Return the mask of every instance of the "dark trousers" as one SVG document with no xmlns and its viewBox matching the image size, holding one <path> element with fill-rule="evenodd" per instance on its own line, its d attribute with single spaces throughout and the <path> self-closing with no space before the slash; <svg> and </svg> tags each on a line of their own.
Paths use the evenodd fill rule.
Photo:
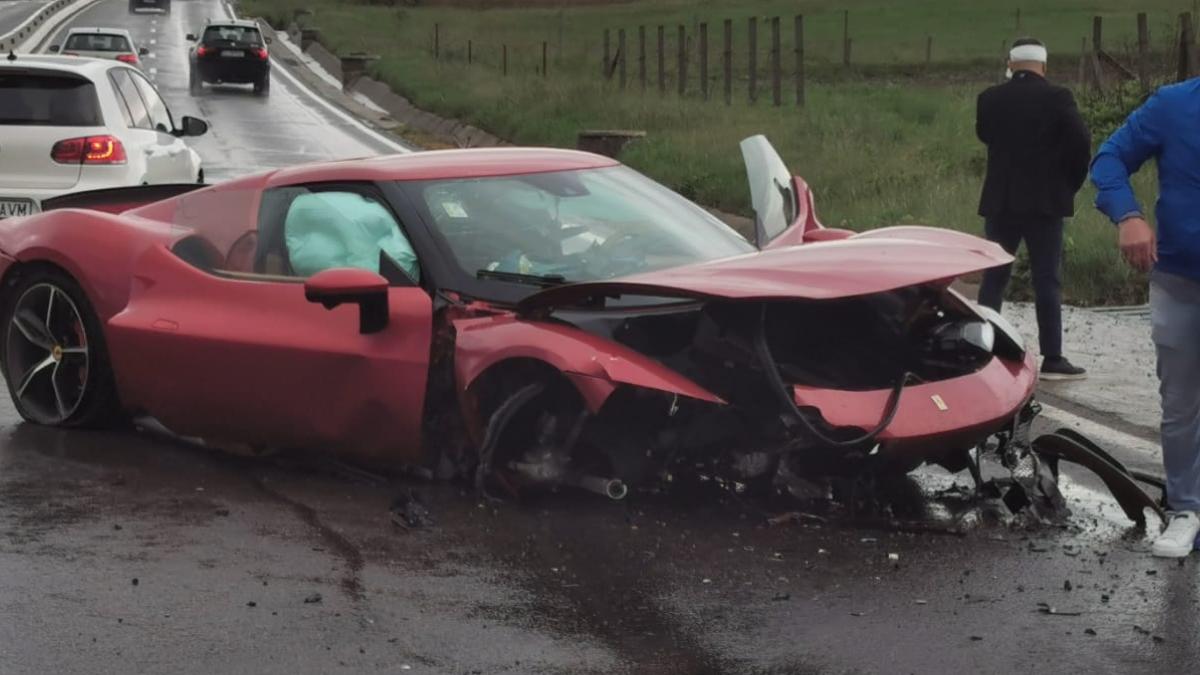
<svg viewBox="0 0 1200 675">
<path fill-rule="evenodd" d="M 1026 242 L 1034 290 L 1040 349 L 1043 357 L 1062 357 L 1062 335 L 1060 267 L 1063 250 L 1063 219 L 1057 217 L 1004 215 L 985 219 L 985 234 L 988 239 L 999 244 L 1004 250 L 1015 255 L 1021 242 Z M 1004 293 L 1011 276 L 1011 264 L 986 270 L 979 292 L 979 303 L 1000 311 Z"/>
</svg>

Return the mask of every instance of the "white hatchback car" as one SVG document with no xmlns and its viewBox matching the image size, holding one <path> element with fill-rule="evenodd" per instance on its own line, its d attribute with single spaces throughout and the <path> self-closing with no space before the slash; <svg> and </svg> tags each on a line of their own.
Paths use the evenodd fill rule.
<svg viewBox="0 0 1200 675">
<path fill-rule="evenodd" d="M 64 55 L 108 59 L 112 59 L 136 66 L 140 66 L 140 57 L 150 53 L 146 48 L 137 48 L 129 30 L 113 28 L 71 28 L 61 46 L 56 44 L 49 47 L 49 52 Z"/>
<path fill-rule="evenodd" d="M 184 137 L 204 135 L 209 127 L 203 120 L 185 116 L 176 122 L 158 91 L 140 71 L 119 61 L 44 55 L 12 55 L 0 60 L 0 219 L 39 212 L 43 200 L 73 192 L 137 185 L 204 182 L 200 156 L 183 141 Z"/>
</svg>

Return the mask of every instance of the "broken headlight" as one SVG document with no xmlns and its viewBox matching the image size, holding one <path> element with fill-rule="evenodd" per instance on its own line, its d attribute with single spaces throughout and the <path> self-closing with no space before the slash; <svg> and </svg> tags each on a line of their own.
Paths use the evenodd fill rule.
<svg viewBox="0 0 1200 675">
<path fill-rule="evenodd" d="M 1006 319 L 1002 315 L 991 308 L 983 305 L 975 304 L 973 308 L 980 316 L 988 321 L 995 329 L 995 340 L 994 351 L 997 356 L 1014 360 L 1020 360 L 1024 358 L 1026 350 L 1024 339 L 1018 330 Z"/>
<path fill-rule="evenodd" d="M 992 355 L 995 342 L 995 329 L 991 323 L 983 321 L 952 321 L 938 325 L 932 330 L 929 339 L 929 349 L 936 354 L 954 354 L 961 353 L 965 350 L 983 354 Z"/>
</svg>

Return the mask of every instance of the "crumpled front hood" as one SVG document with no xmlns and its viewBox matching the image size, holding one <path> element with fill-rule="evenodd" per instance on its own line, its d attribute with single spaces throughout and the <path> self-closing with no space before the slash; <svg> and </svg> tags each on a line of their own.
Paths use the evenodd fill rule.
<svg viewBox="0 0 1200 675">
<path fill-rule="evenodd" d="M 823 300 L 872 294 L 939 280 L 951 280 L 963 275 L 1012 262 L 1013 258 L 996 244 L 966 233 L 929 227 L 903 226 L 864 232 L 838 241 L 816 242 L 616 278 L 605 281 L 575 283 L 550 288 L 527 297 L 518 306 L 518 312 L 576 304 L 593 297 L 639 295 L 701 299 L 770 300 L 799 299 Z"/>
</svg>

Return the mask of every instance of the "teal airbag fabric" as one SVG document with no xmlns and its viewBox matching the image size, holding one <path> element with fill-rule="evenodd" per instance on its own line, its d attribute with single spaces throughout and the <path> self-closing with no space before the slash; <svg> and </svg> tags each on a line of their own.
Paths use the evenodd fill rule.
<svg viewBox="0 0 1200 675">
<path fill-rule="evenodd" d="M 390 212 L 381 205 L 358 194 L 341 192 L 301 194 L 292 201 L 285 222 L 285 240 L 292 269 L 297 275 L 306 277 L 331 268 L 359 268 L 379 272 L 380 251 L 386 253 L 415 281 L 419 281 L 419 268 L 414 250 L 401 232 Z"/>
</svg>

